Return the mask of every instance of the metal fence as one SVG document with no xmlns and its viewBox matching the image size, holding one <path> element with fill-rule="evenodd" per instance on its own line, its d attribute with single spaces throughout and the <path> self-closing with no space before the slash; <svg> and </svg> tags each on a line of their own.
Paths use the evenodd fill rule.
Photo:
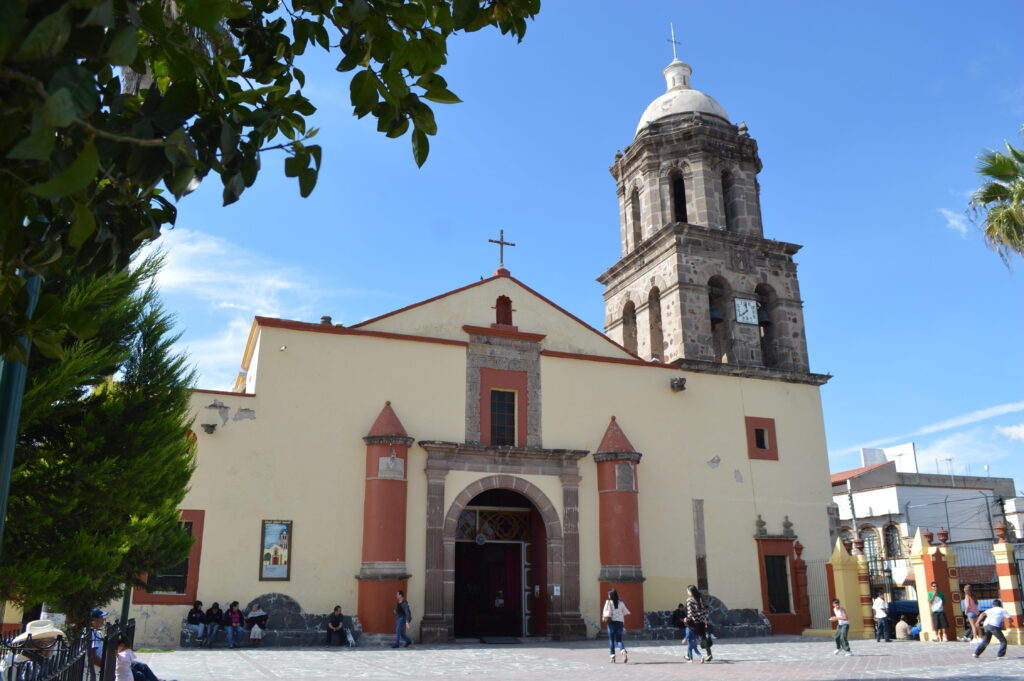
<svg viewBox="0 0 1024 681">
<path fill-rule="evenodd" d="M 882 558 L 878 555 L 868 556 L 868 573 L 871 596 L 880 591 L 885 593 L 889 602 L 900 600 L 904 600 L 907 596 L 905 584 L 910 573 L 909 558 Z"/>
<path fill-rule="evenodd" d="M 957 566 L 958 576 L 961 586 L 970 584 L 975 598 L 980 599 L 999 598 L 999 587 L 994 555 L 992 551 L 992 543 L 982 542 L 962 544 L 954 544 L 950 546 L 957 556 Z"/>
<path fill-rule="evenodd" d="M 22 636 L 14 631 L 0 638 L 0 681 L 113 681 L 117 650 L 114 642 L 123 635 L 131 647 L 134 639 L 135 621 L 130 619 L 126 627 L 119 624 L 108 625 L 102 637 L 95 637 L 92 629 L 87 627 L 79 632 L 53 637 L 42 637 Z M 90 652 L 95 643 L 102 643 L 102 665 L 98 668 L 91 663 Z"/>
<path fill-rule="evenodd" d="M 826 567 L 827 560 L 813 560 L 806 561 L 807 573 L 807 589 L 811 619 L 811 629 L 827 629 L 831 627 L 829 619 L 830 615 L 830 596 L 828 586 Z"/>
</svg>

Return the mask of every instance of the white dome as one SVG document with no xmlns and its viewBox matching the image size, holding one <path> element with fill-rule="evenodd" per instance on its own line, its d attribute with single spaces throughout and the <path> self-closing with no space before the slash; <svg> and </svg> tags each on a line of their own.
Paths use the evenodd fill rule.
<svg viewBox="0 0 1024 681">
<path fill-rule="evenodd" d="M 728 114 L 718 102 L 703 92 L 690 88 L 691 67 L 675 58 L 664 71 L 667 85 L 667 92 L 656 99 L 647 107 L 640 120 L 635 133 L 640 133 L 647 124 L 672 115 L 697 112 L 717 116 L 729 122 Z"/>
</svg>

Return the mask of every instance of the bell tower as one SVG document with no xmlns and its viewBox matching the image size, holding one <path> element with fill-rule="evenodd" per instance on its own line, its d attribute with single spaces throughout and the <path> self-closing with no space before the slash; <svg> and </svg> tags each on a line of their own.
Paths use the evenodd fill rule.
<svg viewBox="0 0 1024 681">
<path fill-rule="evenodd" d="M 620 210 L 621 259 L 597 279 L 605 288 L 605 331 L 610 337 L 644 359 L 674 363 L 695 368 L 710 366 L 760 367 L 778 372 L 809 373 L 803 317 L 794 255 L 801 246 L 763 238 L 757 175 L 762 167 L 755 140 L 749 136 L 746 124 L 733 125 L 723 107 L 710 96 L 691 87 L 692 68 L 675 58 L 664 70 L 667 91 L 648 106 L 638 124 L 633 142 L 616 155 L 610 171 L 615 180 Z"/>
</svg>

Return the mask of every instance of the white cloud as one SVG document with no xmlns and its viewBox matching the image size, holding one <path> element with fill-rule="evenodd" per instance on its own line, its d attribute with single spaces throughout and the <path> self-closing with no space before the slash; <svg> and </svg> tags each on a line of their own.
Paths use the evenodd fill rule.
<svg viewBox="0 0 1024 681">
<path fill-rule="evenodd" d="M 1020 424 L 1007 426 L 998 426 L 995 428 L 995 432 L 1012 440 L 1024 441 L 1024 423 Z"/>
<path fill-rule="evenodd" d="M 962 236 L 966 237 L 969 229 L 966 216 L 943 208 L 938 211 L 945 218 L 947 228 L 957 232 Z"/>
<path fill-rule="evenodd" d="M 923 446 L 917 447 L 918 468 L 923 473 L 931 473 L 935 472 L 962 475 L 969 471 L 974 475 L 984 475 L 983 466 L 993 464 L 1010 457 L 1012 453 L 1006 444 L 994 440 L 988 428 L 975 428 L 969 430 L 948 435 Z"/>
<path fill-rule="evenodd" d="M 912 432 L 900 435 L 887 437 L 829 453 L 829 457 L 838 457 L 859 452 L 861 448 L 869 448 L 880 447 L 921 436 L 945 431 L 1008 414 L 1024 411 L 1024 402 L 1015 402 L 994 406 L 957 416 L 922 427 Z"/>
</svg>

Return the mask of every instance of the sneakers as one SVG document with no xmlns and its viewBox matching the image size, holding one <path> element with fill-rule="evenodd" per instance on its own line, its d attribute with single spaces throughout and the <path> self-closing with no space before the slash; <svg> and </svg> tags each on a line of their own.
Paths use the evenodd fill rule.
<svg viewBox="0 0 1024 681">
<path fill-rule="evenodd" d="M 628 663 L 628 651 L 624 649 L 622 650 L 623 658 L 623 663 Z"/>
<path fill-rule="evenodd" d="M 853 653 L 851 652 L 847 652 L 846 651 L 845 656 L 850 657 L 848 656 L 853 656 Z"/>
<path fill-rule="evenodd" d="M 616 658 L 614 654 L 613 653 L 610 657 L 609 662 L 613 664 L 616 663 Z"/>
<path fill-rule="evenodd" d="M 977 653 L 973 653 L 972 656 L 972 657 L 976 659 L 980 657 L 979 656 Z"/>
<path fill-rule="evenodd" d="M 838 655 L 841 651 L 841 650 L 837 648 L 838 649 L 834 650 L 832 654 L 834 655 Z"/>
<path fill-rule="evenodd" d="M 412 645 L 412 641 L 411 640 L 405 642 L 404 647 L 407 648 L 411 646 Z"/>
<path fill-rule="evenodd" d="M 396 643 L 391 646 L 392 649 L 396 649 L 399 648 L 399 644 Z"/>
</svg>

